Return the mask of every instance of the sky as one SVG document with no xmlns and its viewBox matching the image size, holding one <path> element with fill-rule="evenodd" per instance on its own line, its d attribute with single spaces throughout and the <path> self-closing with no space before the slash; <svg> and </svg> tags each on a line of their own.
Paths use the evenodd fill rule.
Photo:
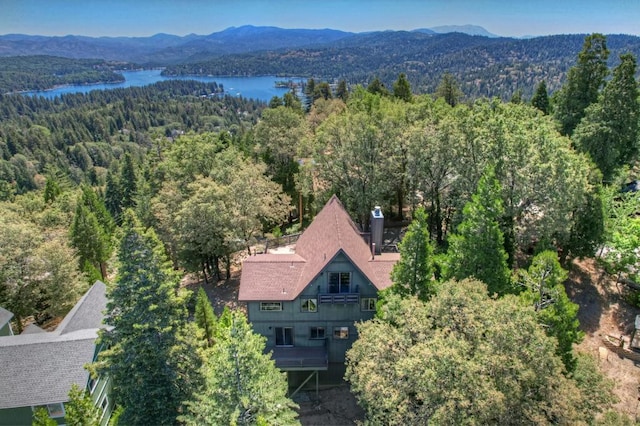
<svg viewBox="0 0 640 426">
<path fill-rule="evenodd" d="M 318 0 L 314 1 L 298 0 L 0 0 L 0 34 L 14 33 L 53 36 L 74 35 L 97 36 L 148 36 L 159 33 L 179 35 L 194 34 L 206 35 L 229 27 L 246 25 L 317 29 L 326 28 L 355 32 L 390 30 L 409 30 L 446 25 L 478 25 L 497 35 L 513 37 L 578 33 L 631 34 L 640 35 L 640 0 Z"/>
</svg>

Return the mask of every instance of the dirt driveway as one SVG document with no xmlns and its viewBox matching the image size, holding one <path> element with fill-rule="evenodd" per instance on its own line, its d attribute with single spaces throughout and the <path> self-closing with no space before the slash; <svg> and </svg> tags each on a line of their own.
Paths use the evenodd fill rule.
<svg viewBox="0 0 640 426">
<path fill-rule="evenodd" d="M 614 392 L 619 399 L 614 409 L 619 412 L 626 414 L 633 419 L 640 418 L 639 403 L 640 368 L 630 359 L 623 358 L 605 348 L 602 340 L 604 336 L 609 335 L 616 337 L 624 336 L 628 339 L 633 331 L 634 320 L 636 315 L 640 314 L 640 309 L 634 307 L 625 301 L 625 293 L 623 288 L 616 286 L 615 282 L 600 270 L 593 259 L 574 262 L 567 286 L 567 292 L 572 301 L 580 306 L 578 314 L 581 328 L 585 333 L 585 337 L 578 347 L 579 351 L 590 353 L 594 356 L 599 357 L 601 369 L 605 375 L 614 380 L 615 385 Z"/>
</svg>

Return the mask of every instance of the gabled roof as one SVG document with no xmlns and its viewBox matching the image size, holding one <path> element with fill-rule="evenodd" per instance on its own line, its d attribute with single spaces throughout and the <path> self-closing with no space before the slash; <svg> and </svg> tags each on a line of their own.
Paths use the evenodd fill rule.
<svg viewBox="0 0 640 426">
<path fill-rule="evenodd" d="M 286 301 L 295 299 L 324 269 L 338 254 L 343 253 L 379 291 L 391 285 L 390 273 L 393 266 L 400 256 L 396 254 L 372 257 L 370 248 L 361 236 L 357 227 L 351 219 L 338 198 L 334 195 L 317 215 L 312 223 L 302 234 L 296 243 L 295 254 L 274 254 L 258 255 L 247 258 L 243 264 L 239 295 L 240 301 L 279 300 Z"/>
<path fill-rule="evenodd" d="M 0 327 L 2 327 L 8 323 L 14 315 L 13 314 L 13 313 L 1 307 L 0 308 Z"/>
<path fill-rule="evenodd" d="M 104 317 L 103 312 L 106 308 L 107 303 L 106 292 L 106 285 L 100 281 L 96 281 L 92 287 L 88 290 L 65 317 L 55 330 L 60 334 L 63 334 L 83 329 L 103 328 L 102 322 Z"/>
<path fill-rule="evenodd" d="M 103 312 L 106 308 L 106 288 L 103 282 L 97 281 L 66 316 L 55 331 L 0 337 L 0 409 L 39 405 L 64 402 L 68 400 L 68 393 L 72 384 L 77 383 L 82 389 L 87 383 L 89 374 L 84 365 L 93 361 L 95 350 L 95 341 L 98 336 L 98 330 L 102 325 Z"/>
</svg>

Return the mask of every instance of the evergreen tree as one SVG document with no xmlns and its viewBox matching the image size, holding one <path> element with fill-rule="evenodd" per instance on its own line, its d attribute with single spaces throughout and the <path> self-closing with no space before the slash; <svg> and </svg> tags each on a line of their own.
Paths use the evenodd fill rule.
<svg viewBox="0 0 640 426">
<path fill-rule="evenodd" d="M 454 77 L 449 72 L 444 73 L 440 82 L 436 90 L 435 94 L 437 98 L 444 98 L 446 103 L 453 107 L 457 105 L 460 101 L 462 97 L 462 93 Z"/>
<path fill-rule="evenodd" d="M 463 219 L 457 229 L 457 233 L 450 236 L 448 240 L 449 244 L 445 269 L 445 276 L 461 280 L 469 277 L 473 277 L 485 283 L 491 294 L 502 295 L 510 291 L 510 273 L 507 263 L 507 254 L 504 247 L 504 237 L 499 225 L 499 221 L 502 217 L 504 212 L 501 195 L 501 188 L 494 171 L 491 167 L 485 171 L 478 184 L 476 192 L 468 203 L 463 207 Z"/>
<path fill-rule="evenodd" d="M 210 347 L 214 344 L 214 340 L 216 333 L 216 318 L 213 309 L 204 289 L 201 287 L 198 292 L 195 309 L 195 322 L 203 331 L 209 347 Z"/>
<path fill-rule="evenodd" d="M 605 79 L 608 74 L 607 61 L 609 53 L 606 44 L 606 38 L 603 34 L 594 33 L 586 37 L 581 51 L 578 56 L 577 64 L 569 70 L 565 84 L 557 94 L 554 111 L 556 117 L 560 123 L 560 130 L 563 135 L 571 135 L 584 116 L 588 106 L 597 102 L 600 89 L 605 85 Z"/>
<path fill-rule="evenodd" d="M 389 95 L 389 91 L 387 89 L 377 76 L 376 76 L 372 82 L 367 86 L 367 90 L 369 93 L 382 95 L 385 96 Z"/>
<path fill-rule="evenodd" d="M 635 79 L 636 63 L 635 57 L 629 53 L 620 56 L 621 62 L 614 70 L 612 79 L 603 90 L 600 101 L 587 108 L 585 117 L 575 130 L 573 139 L 577 147 L 590 155 L 602 173 L 604 182 L 610 182 L 614 175 L 617 168 L 623 165 L 631 163 L 636 158 L 638 150 L 638 124 L 640 117 L 640 105 L 638 101 L 638 85 Z"/>
<path fill-rule="evenodd" d="M 430 239 L 429 226 L 426 211 L 422 207 L 417 209 L 413 220 L 399 245 L 400 259 L 394 266 L 392 272 L 392 280 L 394 284 L 391 288 L 393 292 L 404 296 L 413 295 L 425 301 L 434 293 L 433 247 Z"/>
<path fill-rule="evenodd" d="M 121 205 L 123 210 L 135 207 L 135 197 L 137 193 L 137 177 L 134 164 L 133 159 L 129 153 L 126 153 L 123 160 L 120 171 L 119 180 L 121 192 Z"/>
<path fill-rule="evenodd" d="M 343 79 L 338 82 L 338 84 L 336 90 L 335 97 L 342 100 L 342 101 L 346 103 L 348 99 L 349 95 L 346 81 Z"/>
<path fill-rule="evenodd" d="M 102 279 L 106 281 L 107 275 L 106 262 L 111 256 L 112 249 L 110 237 L 100 225 L 94 213 L 89 210 L 84 204 L 78 203 L 70 233 L 71 245 L 77 249 L 81 268 L 86 272 L 90 273 L 90 270 L 86 270 L 83 266 L 87 263 L 100 270 Z"/>
<path fill-rule="evenodd" d="M 531 100 L 531 105 L 543 112 L 544 115 L 548 115 L 550 111 L 550 105 L 546 83 L 544 80 L 539 83 Z"/>
<path fill-rule="evenodd" d="M 106 180 L 106 184 L 104 197 L 105 199 L 105 206 L 118 225 L 121 223 L 122 207 L 122 191 L 117 173 L 111 168 L 107 171 Z"/>
<path fill-rule="evenodd" d="M 100 354 L 96 368 L 99 373 L 109 375 L 113 381 L 113 393 L 116 403 L 124 407 L 119 422 L 128 425 L 173 425 L 183 401 L 189 400 L 192 394 L 201 384 L 198 373 L 200 362 L 198 345 L 194 338 L 196 331 L 186 323 L 188 314 L 183 299 L 177 295 L 179 280 L 164 255 L 164 249 L 153 232 L 140 229 L 132 211 L 127 211 L 125 215 L 124 231 L 118 256 L 120 266 L 115 285 L 109 290 L 106 323 L 113 328 L 101 332 L 102 341 L 108 349 Z"/>
<path fill-rule="evenodd" d="M 111 235 L 113 234 L 115 228 L 115 224 L 112 217 L 106 207 L 102 199 L 98 197 L 98 196 L 93 189 L 87 186 L 82 186 L 82 202 L 95 216 L 103 230 L 106 234 Z"/>
<path fill-rule="evenodd" d="M 47 177 L 45 185 L 44 194 L 44 199 L 46 203 L 50 203 L 54 201 L 62 192 L 61 188 L 57 181 L 52 177 Z"/>
<path fill-rule="evenodd" d="M 412 99 L 412 94 L 410 84 L 405 74 L 400 72 L 398 79 L 394 82 L 393 87 L 393 96 L 406 102 L 410 102 Z"/>
<path fill-rule="evenodd" d="M 521 89 L 517 89 L 512 95 L 510 99 L 510 103 L 516 104 L 520 104 L 523 103 L 523 94 Z"/>
<path fill-rule="evenodd" d="M 204 365 L 205 385 L 187 404 L 188 413 L 178 419 L 188 425 L 218 425 L 223 424 L 246 425 L 264 424 L 293 425 L 299 424 L 296 418 L 298 414 L 293 410 L 298 406 L 287 397 L 287 386 L 286 375 L 278 370 L 269 354 L 264 354 L 265 338 L 253 332 L 244 315 L 237 311 L 231 314 L 230 325 L 220 328 L 221 337 L 208 352 L 208 357 Z"/>
<path fill-rule="evenodd" d="M 80 388 L 77 384 L 73 384 L 69 392 L 69 401 L 65 405 L 65 423 L 70 426 L 100 426 L 100 410 L 94 404 L 89 394 Z"/>
</svg>

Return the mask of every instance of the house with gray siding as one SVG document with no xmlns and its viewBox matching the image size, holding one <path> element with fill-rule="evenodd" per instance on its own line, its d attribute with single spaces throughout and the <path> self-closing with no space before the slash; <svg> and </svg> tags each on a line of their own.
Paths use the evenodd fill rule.
<svg viewBox="0 0 640 426">
<path fill-rule="evenodd" d="M 276 365 L 284 371 L 326 371 L 332 363 L 344 363 L 346 352 L 357 337 L 354 323 L 374 318 L 378 291 L 391 286 L 390 271 L 399 258 L 399 253 L 388 253 L 376 254 L 376 250 L 351 219 L 338 198 L 334 195 L 300 236 L 293 249 L 250 256 L 243 262 L 239 294 L 239 300 L 247 303 L 248 317 L 255 331 L 267 338 L 267 348 L 272 351 Z"/>
<path fill-rule="evenodd" d="M 105 284 L 98 281 L 84 295 L 53 332 L 48 332 L 36 326 L 28 326 L 21 335 L 0 336 L 0 425 L 32 425 L 33 411 L 40 407 L 46 408 L 51 418 L 55 419 L 58 424 L 63 424 L 65 411 L 64 403 L 68 401 L 68 394 L 73 384 L 88 390 L 95 405 L 102 409 L 101 425 L 107 425 L 114 405 L 109 398 L 110 383 L 107 378 L 92 379 L 84 366 L 95 360 L 100 349 L 96 342 L 99 329 L 103 327 L 102 321 L 107 302 Z"/>
</svg>

